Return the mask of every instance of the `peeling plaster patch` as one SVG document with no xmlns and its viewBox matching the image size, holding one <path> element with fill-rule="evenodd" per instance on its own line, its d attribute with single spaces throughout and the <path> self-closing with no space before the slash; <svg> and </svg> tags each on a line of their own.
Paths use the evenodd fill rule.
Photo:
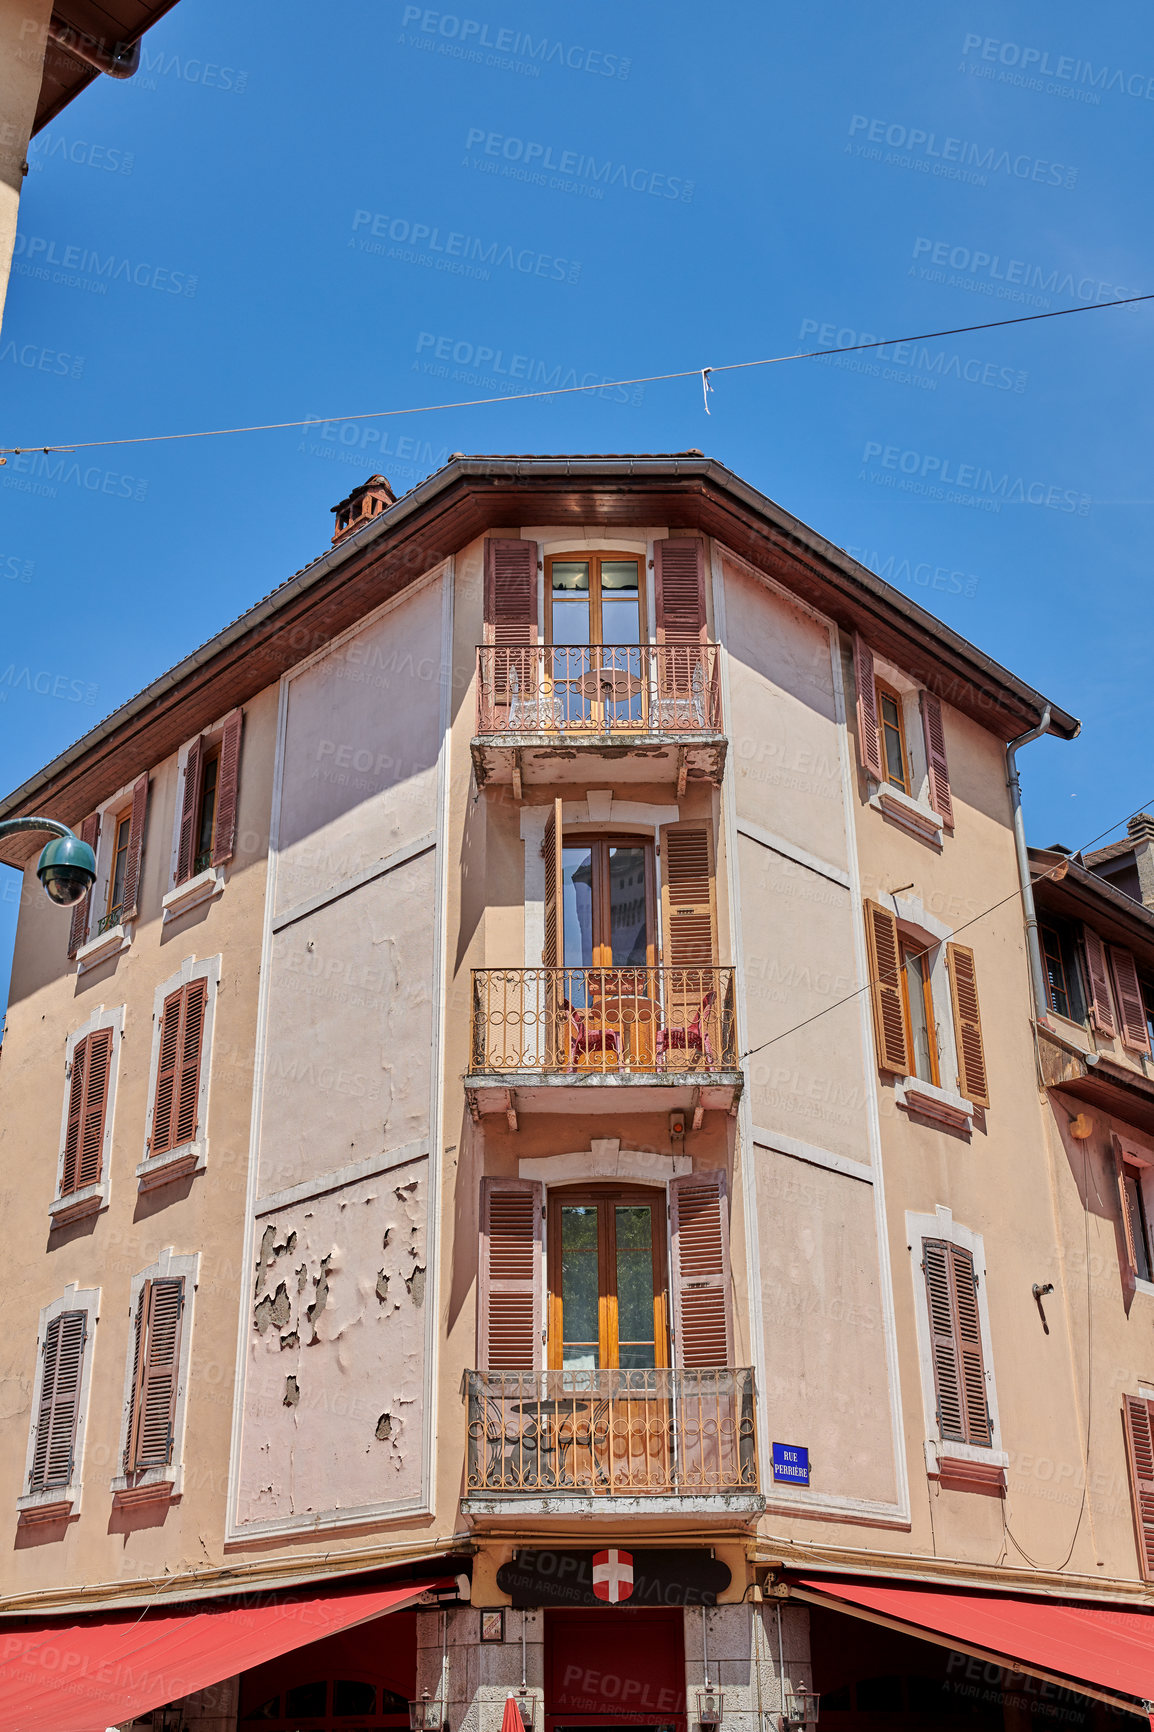
<svg viewBox="0 0 1154 1732">
<path fill-rule="evenodd" d="M 382 1249 L 387 1250 L 389 1246 L 392 1230 L 392 1226 L 385 1229 L 382 1240 Z"/>
<path fill-rule="evenodd" d="M 420 1307 L 424 1302 L 426 1279 L 426 1271 L 424 1267 L 417 1265 L 405 1282 L 406 1287 L 414 1306 Z"/>
<path fill-rule="evenodd" d="M 297 1290 L 299 1294 L 304 1291 L 307 1284 L 308 1275 L 307 1264 L 302 1264 L 296 1271 L 297 1285 Z"/>
<path fill-rule="evenodd" d="M 264 1228 L 257 1263 L 255 1297 L 259 1298 L 265 1284 L 267 1272 L 275 1260 L 274 1249 L 276 1234 L 275 1225 L 270 1224 Z"/>
<path fill-rule="evenodd" d="M 315 1295 L 313 1304 L 308 1307 L 306 1314 L 313 1333 L 309 1345 L 316 1344 L 320 1339 L 317 1329 L 317 1321 L 327 1305 L 329 1293 L 328 1270 L 334 1254 L 330 1252 L 321 1260 L 319 1273 L 315 1282 Z"/>
<path fill-rule="evenodd" d="M 417 1189 L 418 1181 L 414 1179 L 404 1186 L 395 1188 L 395 1193 L 398 1199 L 403 1203 L 409 1201 L 412 1195 Z"/>
<path fill-rule="evenodd" d="M 275 1325 L 278 1330 L 283 1328 L 289 1323 L 291 1314 L 291 1305 L 285 1283 L 281 1282 L 272 1296 L 267 1294 L 254 1306 L 254 1321 L 259 1334 L 264 1335 L 271 1326 Z"/>
<path fill-rule="evenodd" d="M 383 1303 L 387 1301 L 389 1280 L 388 1274 L 382 1269 L 378 1272 L 375 1289 L 377 1298 Z"/>
<path fill-rule="evenodd" d="M 298 1331 L 294 1330 L 289 1334 L 280 1336 L 280 1348 L 282 1351 L 288 1348 L 295 1348 L 299 1346 L 299 1335 Z"/>
<path fill-rule="evenodd" d="M 386 1412 L 379 1417 L 375 1431 L 376 1438 L 381 1441 L 389 1441 L 392 1436 L 392 1422 L 391 1415 Z"/>
<path fill-rule="evenodd" d="M 283 1399 L 283 1405 L 290 1408 L 294 1407 L 298 1404 L 300 1397 L 299 1385 L 296 1377 L 289 1375 L 285 1381 L 285 1391 Z"/>
</svg>

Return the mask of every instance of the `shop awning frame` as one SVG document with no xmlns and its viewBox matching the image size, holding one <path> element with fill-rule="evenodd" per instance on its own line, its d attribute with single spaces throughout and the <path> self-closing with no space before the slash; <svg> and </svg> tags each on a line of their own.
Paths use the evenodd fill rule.
<svg viewBox="0 0 1154 1732">
<path fill-rule="evenodd" d="M 913 1616 L 902 1618 L 852 1597 L 855 1592 L 868 1591 L 867 1583 L 827 1582 L 820 1578 L 787 1579 L 787 1597 L 862 1620 L 998 1666 L 1002 1669 L 1058 1686 L 1080 1696 L 1094 1699 L 1136 1716 L 1149 1719 L 1154 1728 L 1154 1704 L 1149 1700 L 1117 1694 L 1070 1674 L 1063 1674 L 1005 1651 L 983 1646 L 948 1630 L 917 1621 Z M 906 1583 L 884 1584 L 909 1599 L 919 1592 L 928 1603 L 932 1591 Z M 1151 1676 L 1154 1683 L 1154 1613 L 1150 1613 L 1151 1651 Z M 946 1590 L 935 1590 L 935 1596 L 945 1601 L 959 1597 Z M 996 1603 L 1001 1597 L 991 1593 L 989 1600 Z M 1004 1602 L 1009 1606 L 1019 1603 L 1011 1599 Z M 881 1584 L 869 1583 L 877 1589 Z"/>
</svg>

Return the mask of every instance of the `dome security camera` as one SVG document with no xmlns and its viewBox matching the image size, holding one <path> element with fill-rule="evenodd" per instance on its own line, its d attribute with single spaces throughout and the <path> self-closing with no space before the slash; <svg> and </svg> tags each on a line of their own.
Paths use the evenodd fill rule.
<svg viewBox="0 0 1154 1732">
<path fill-rule="evenodd" d="M 74 905 L 89 893 L 95 881 L 96 863 L 93 849 L 74 835 L 55 838 L 43 849 L 36 871 L 50 899 L 56 904 L 65 906 Z"/>
</svg>

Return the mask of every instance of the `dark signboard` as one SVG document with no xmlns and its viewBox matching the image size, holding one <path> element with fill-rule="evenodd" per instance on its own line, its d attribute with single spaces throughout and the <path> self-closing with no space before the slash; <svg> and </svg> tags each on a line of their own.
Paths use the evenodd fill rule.
<svg viewBox="0 0 1154 1732">
<path fill-rule="evenodd" d="M 729 1568 L 704 1548 L 639 1550 L 618 1547 L 591 1551 L 549 1550 L 523 1551 L 497 1571 L 497 1584 L 518 1609 L 546 1606 L 592 1607 L 713 1605 L 732 1580 Z"/>
</svg>

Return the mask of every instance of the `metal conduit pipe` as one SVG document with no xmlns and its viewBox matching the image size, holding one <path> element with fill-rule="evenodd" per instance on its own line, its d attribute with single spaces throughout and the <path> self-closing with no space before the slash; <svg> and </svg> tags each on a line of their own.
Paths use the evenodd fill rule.
<svg viewBox="0 0 1154 1732">
<path fill-rule="evenodd" d="M 1021 801 L 1020 782 L 1016 758 L 1019 749 L 1048 733 L 1052 706 L 1047 704 L 1038 725 L 1010 742 L 1006 748 L 1007 785 L 1011 798 L 1013 831 L 1021 895 L 1025 920 L 1032 999 L 1036 1018 L 1046 1017 L 1048 1005 L 1036 910 L 1031 880 Z"/>
<path fill-rule="evenodd" d="M 137 72 L 140 60 L 140 42 L 108 44 L 104 39 L 92 37 L 59 20 L 54 14 L 49 21 L 48 32 L 50 38 L 72 55 L 101 72 L 118 79 L 127 79 Z"/>
</svg>

